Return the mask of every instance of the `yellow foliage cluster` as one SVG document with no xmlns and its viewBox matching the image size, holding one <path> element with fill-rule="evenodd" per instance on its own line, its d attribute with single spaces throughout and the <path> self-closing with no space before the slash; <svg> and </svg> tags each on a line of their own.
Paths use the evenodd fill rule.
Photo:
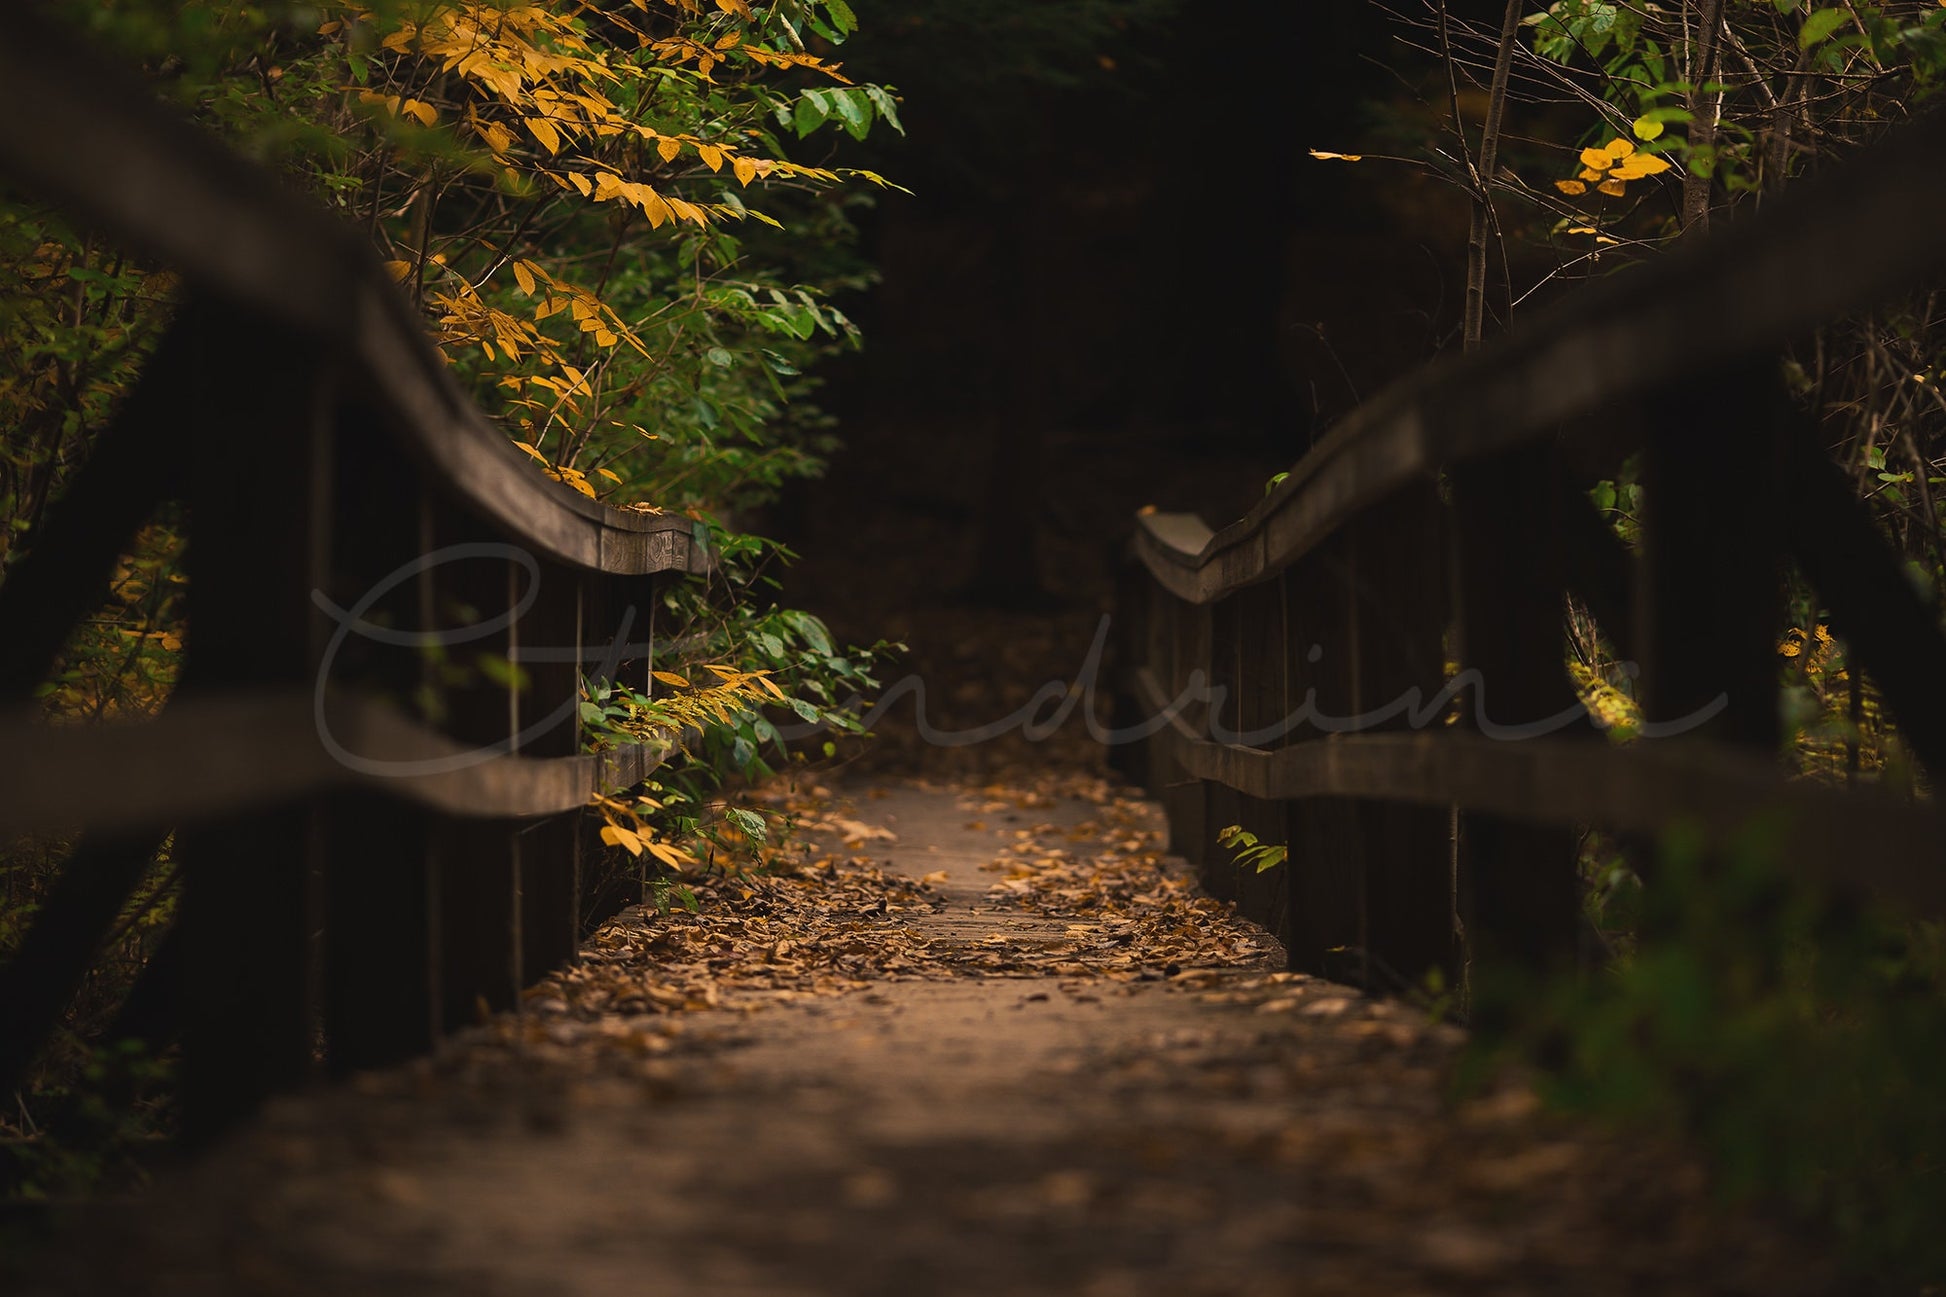
<svg viewBox="0 0 1946 1297">
<path fill-rule="evenodd" d="M 409 201 L 394 216 L 421 205 L 412 230 L 395 244 L 388 270 L 427 307 L 447 355 L 473 351 L 489 363 L 483 379 L 500 390 L 521 442 L 556 479 L 592 496 L 597 485 L 572 465 L 588 434 L 639 368 L 610 363 L 619 347 L 659 365 L 640 333 L 648 321 L 624 319 L 595 288 L 575 282 L 578 263 L 549 261 L 533 219 L 453 234 L 437 230 L 430 213 L 456 160 L 463 174 L 542 210 L 609 205 L 645 220 L 650 230 L 703 229 L 728 221 L 779 222 L 714 184 L 715 201 L 682 196 L 677 186 L 720 175 L 741 190 L 771 180 L 825 186 L 854 175 L 883 185 L 878 175 L 809 166 L 752 152 L 758 132 L 744 125 L 657 118 L 670 78 L 712 83 L 732 63 L 756 72 L 795 71 L 849 84 L 837 66 L 800 49 L 768 49 L 758 17 L 743 0 L 638 0 L 602 6 L 583 0 L 392 0 L 351 0 L 333 7 L 319 34 L 338 42 L 369 85 L 344 87 L 349 103 L 374 118 L 382 136 L 395 125 L 407 128 L 398 143 L 421 139 L 432 161 L 402 166 Z M 510 304 L 506 276 L 530 305 Z"/>
<path fill-rule="evenodd" d="M 627 850 L 631 856 L 641 857 L 645 852 L 673 870 L 699 863 L 691 853 L 661 838 L 647 819 L 648 815 L 663 808 L 661 802 L 643 795 L 629 802 L 597 793 L 590 804 L 605 820 L 599 836 L 604 843 Z"/>
<path fill-rule="evenodd" d="M 1859 773 L 1880 775 L 1897 759 L 1896 740 L 1887 723 L 1876 687 L 1867 679 L 1861 681 L 1857 722 L 1854 726 L 1851 713 L 1851 670 L 1843 651 L 1825 624 L 1818 623 L 1806 628 L 1792 627 L 1781 636 L 1776 652 L 1790 665 L 1788 674 L 1809 691 L 1817 714 L 1791 739 L 1796 758 L 1805 775 L 1829 782 L 1842 782 L 1847 776 L 1855 747 Z"/>
<path fill-rule="evenodd" d="M 646 100 L 653 90 L 652 70 L 612 57 L 581 34 L 576 18 L 597 13 L 585 2 L 502 6 L 489 0 L 437 5 L 417 21 L 406 17 L 381 36 L 379 47 L 398 55 L 432 61 L 443 76 L 456 76 L 476 93 L 458 108 L 466 128 L 517 183 L 529 174 L 596 202 L 622 201 L 640 209 L 654 228 L 682 219 L 705 225 L 712 217 L 742 220 L 751 212 L 728 204 L 689 204 L 638 178 L 619 176 L 599 154 L 605 142 L 627 137 L 650 146 L 661 164 L 675 163 L 687 150 L 714 173 L 728 163 L 741 187 L 773 174 L 835 181 L 837 173 L 780 159 L 744 156 L 741 141 L 664 132 L 625 111 L 616 98 Z M 625 32 L 661 61 L 676 67 L 689 65 L 706 81 L 718 65 L 736 58 L 767 68 L 804 68 L 846 83 L 837 66 L 802 52 L 768 50 L 731 30 L 709 45 L 685 36 L 653 37 L 616 12 L 601 12 L 601 22 Z M 361 101 L 429 127 L 440 119 L 436 105 L 418 99 L 371 90 L 359 92 Z M 378 22 L 371 7 L 355 3 L 344 7 L 347 17 L 324 23 L 321 33 L 354 38 L 356 24 Z M 748 20 L 751 11 L 738 0 L 724 11 Z M 528 137 L 542 153 L 519 146 Z"/>
<path fill-rule="evenodd" d="M 1625 195 L 1627 182 L 1666 172 L 1671 168 L 1669 162 L 1660 156 L 1638 151 L 1633 141 L 1619 137 L 1599 148 L 1583 148 L 1577 156 L 1582 169 L 1576 179 L 1555 181 L 1555 187 L 1565 194 L 1576 197 L 1585 194 L 1591 185 L 1602 194 L 1617 197 Z"/>
<path fill-rule="evenodd" d="M 1570 659 L 1568 664 L 1570 676 L 1578 698 L 1594 720 L 1615 739 L 1623 740 L 1633 736 L 1640 724 L 1640 710 L 1634 698 L 1611 683 L 1602 672 L 1578 659 Z"/>
</svg>

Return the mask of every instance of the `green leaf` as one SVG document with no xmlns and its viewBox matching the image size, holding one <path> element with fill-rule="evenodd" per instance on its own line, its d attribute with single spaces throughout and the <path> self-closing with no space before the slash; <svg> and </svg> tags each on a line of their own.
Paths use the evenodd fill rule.
<svg viewBox="0 0 1946 1297">
<path fill-rule="evenodd" d="M 1842 9 L 1826 8 L 1814 11 L 1807 17 L 1799 32 L 1798 43 L 1801 49 L 1808 49 L 1828 38 L 1846 19 L 1847 15 Z"/>
</svg>

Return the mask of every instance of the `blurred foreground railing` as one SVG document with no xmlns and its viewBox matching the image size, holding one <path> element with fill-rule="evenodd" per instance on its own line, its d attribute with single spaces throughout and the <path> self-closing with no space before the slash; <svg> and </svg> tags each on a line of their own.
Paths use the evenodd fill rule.
<svg viewBox="0 0 1946 1297">
<path fill-rule="evenodd" d="M 0 33 L 0 178 L 181 273 L 186 304 L 34 545 L 0 589 L 0 832 L 84 830 L 65 872 L 0 981 L 0 1093 L 9 1093 L 62 1013 L 123 904 L 170 832 L 184 882 L 178 921 L 131 996 L 116 1034 L 182 1041 L 185 1121 L 204 1136 L 321 1066 L 338 1073 L 406 1058 L 496 1007 L 573 954 L 585 924 L 620 901 L 580 813 L 593 793 L 640 783 L 658 759 L 644 747 L 583 754 L 577 704 L 582 673 L 623 672 L 646 687 L 655 582 L 709 568 L 688 518 L 609 509 L 541 476 L 463 395 L 414 314 L 363 240 L 42 27 L 11 14 Z M 103 600 L 115 560 L 161 504 L 187 503 L 188 632 L 182 682 L 161 716 L 145 724 L 52 730 L 31 721 L 27 704 L 79 619 Z"/>
</svg>

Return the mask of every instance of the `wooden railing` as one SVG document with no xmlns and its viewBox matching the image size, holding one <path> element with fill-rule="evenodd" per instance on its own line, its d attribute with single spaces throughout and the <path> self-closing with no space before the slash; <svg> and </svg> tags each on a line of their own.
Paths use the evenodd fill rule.
<svg viewBox="0 0 1946 1297">
<path fill-rule="evenodd" d="M 1574 843 L 1580 826 L 1605 827 L 1639 843 L 1682 821 L 1721 841 L 1766 818 L 1783 832 L 1790 866 L 1933 913 L 1946 910 L 1946 820 L 1932 806 L 1787 778 L 1779 758 L 1777 656 L 1786 561 L 1815 585 L 1839 633 L 1879 686 L 1906 742 L 1935 780 L 1946 770 L 1946 640 L 1851 489 L 1781 392 L 1780 348 L 1824 320 L 1874 304 L 1946 263 L 1935 215 L 1946 196 L 1946 121 L 1914 124 L 1872 155 L 1703 244 L 1606 279 L 1481 352 L 1436 362 L 1352 414 L 1240 521 L 1214 534 L 1194 515 L 1140 516 L 1120 605 L 1120 724 L 1153 737 L 1118 749 L 1124 767 L 1165 803 L 1175 848 L 1199 863 L 1209 884 L 1285 938 L 1295 966 L 1393 990 L 1482 954 L 1548 968 L 1573 959 L 1579 922 Z M 1587 724 L 1550 722 L 1576 706 L 1566 669 L 1563 600 L 1570 591 L 1636 665 L 1643 716 L 1673 735 L 1612 744 Z M 1639 554 L 1627 551 L 1589 504 L 1584 488 L 1639 451 L 1646 511 Z M 1288 864 L 1261 874 L 1239 869 L 1214 838 L 1231 823 L 1289 848 Z M 1452 726 L 1438 702 L 1452 658 L 1469 681 Z"/>
<path fill-rule="evenodd" d="M 126 1006 L 116 1034 L 181 1040 L 185 1124 L 204 1136 L 321 1067 L 337 1073 L 399 1060 L 496 1007 L 573 953 L 586 923 L 622 899 L 584 840 L 589 796 L 641 782 L 659 758 L 641 746 L 584 754 L 577 704 L 582 674 L 621 673 L 647 690 L 655 583 L 710 569 L 688 518 L 607 508 L 546 479 L 472 406 L 372 251 L 360 238 L 49 31 L 11 14 L 0 37 L 0 177 L 181 274 L 185 303 L 0 599 L 0 832 L 83 830 L 66 870 L 0 981 L 0 1093 L 10 1092 L 88 969 L 102 938 L 169 833 L 183 882 L 179 917 Z M 104 600 L 112 567 L 135 533 L 168 500 L 187 504 L 188 623 L 183 678 L 161 716 L 145 724 L 48 729 L 26 707 L 79 618 Z"/>
</svg>

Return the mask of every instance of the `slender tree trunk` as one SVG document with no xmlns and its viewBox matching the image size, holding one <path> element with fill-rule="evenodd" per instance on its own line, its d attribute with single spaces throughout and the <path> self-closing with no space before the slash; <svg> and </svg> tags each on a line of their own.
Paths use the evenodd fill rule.
<svg viewBox="0 0 1946 1297">
<path fill-rule="evenodd" d="M 1714 158 L 1713 154 L 1721 95 L 1706 92 L 1705 86 L 1716 77 L 1723 21 L 1723 0 L 1703 0 L 1701 22 L 1690 44 L 1688 108 L 1692 116 L 1688 131 L 1693 164 L 1684 176 L 1681 207 L 1682 232 L 1685 238 L 1700 237 L 1707 233 Z M 1700 174 L 1693 160 L 1699 153 L 1707 164 Z"/>
<path fill-rule="evenodd" d="M 1488 247 L 1494 222 L 1489 190 L 1497 165 L 1497 152 L 1509 77 L 1522 6 L 1521 0 L 1508 0 L 1504 13 L 1480 149 L 1473 177 L 1474 193 L 1469 232 L 1462 343 L 1465 350 L 1475 350 L 1483 336 Z M 1455 129 L 1463 132 L 1463 124 L 1455 118 Z"/>
</svg>

